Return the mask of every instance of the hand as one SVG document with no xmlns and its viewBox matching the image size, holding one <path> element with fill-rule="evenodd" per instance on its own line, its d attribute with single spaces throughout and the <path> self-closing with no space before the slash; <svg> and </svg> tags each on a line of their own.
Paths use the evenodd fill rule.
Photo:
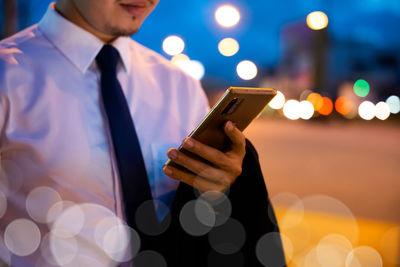
<svg viewBox="0 0 400 267">
<path fill-rule="evenodd" d="M 206 145 L 192 138 L 185 138 L 183 145 L 185 149 L 201 157 L 214 165 L 207 164 L 201 161 L 192 158 L 173 148 L 169 149 L 167 153 L 168 157 L 174 162 L 186 168 L 196 174 L 191 174 L 170 166 L 165 166 L 163 170 L 165 174 L 174 179 L 178 180 L 198 189 L 200 192 L 213 191 L 225 192 L 242 172 L 242 164 L 245 153 L 245 137 L 241 131 L 236 128 L 232 122 L 228 121 L 223 128 L 226 134 L 230 139 L 232 143 L 231 150 L 224 153 L 212 147 Z"/>
</svg>

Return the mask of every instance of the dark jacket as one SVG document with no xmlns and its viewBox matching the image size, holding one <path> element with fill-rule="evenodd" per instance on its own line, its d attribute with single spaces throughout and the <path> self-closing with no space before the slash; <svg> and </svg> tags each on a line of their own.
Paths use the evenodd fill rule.
<svg viewBox="0 0 400 267">
<path fill-rule="evenodd" d="M 230 201 L 232 209 L 230 219 L 222 225 L 212 228 L 210 232 L 200 236 L 194 236 L 187 233 L 182 227 L 179 220 L 182 207 L 189 201 L 195 199 L 199 196 L 192 187 L 182 183 L 178 187 L 170 214 L 166 217 L 168 228 L 163 234 L 154 236 L 142 236 L 142 250 L 151 250 L 159 252 L 164 258 L 168 267 L 211 267 L 216 266 L 221 267 L 226 266 L 230 267 L 243 266 L 249 267 L 264 266 L 271 266 L 276 267 L 285 266 L 284 255 L 280 239 L 276 240 L 276 247 L 271 250 L 271 246 L 262 241 L 258 247 L 258 253 L 262 254 L 263 265 L 256 255 L 256 244 L 267 233 L 279 232 L 274 213 L 269 201 L 268 195 L 261 170 L 256 150 L 250 142 L 246 139 L 246 154 L 243 162 L 242 173 L 231 187 L 227 196 Z M 134 266 L 141 267 L 163 267 L 161 261 L 155 257 L 143 257 L 139 254 L 134 261 Z M 218 252 L 212 247 L 217 248 Z"/>
</svg>

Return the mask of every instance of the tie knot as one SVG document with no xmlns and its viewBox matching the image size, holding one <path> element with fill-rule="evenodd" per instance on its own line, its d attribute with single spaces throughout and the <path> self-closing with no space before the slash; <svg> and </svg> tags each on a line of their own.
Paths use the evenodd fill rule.
<svg viewBox="0 0 400 267">
<path fill-rule="evenodd" d="M 118 50 L 113 47 L 114 46 L 108 45 L 104 45 L 96 57 L 96 61 L 101 71 L 116 71 L 116 67 L 120 56 Z"/>
</svg>

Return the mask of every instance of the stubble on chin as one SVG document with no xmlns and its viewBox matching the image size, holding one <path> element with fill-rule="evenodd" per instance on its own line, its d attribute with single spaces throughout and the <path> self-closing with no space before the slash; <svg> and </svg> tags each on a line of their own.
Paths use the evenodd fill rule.
<svg viewBox="0 0 400 267">
<path fill-rule="evenodd" d="M 105 25 L 105 31 L 111 35 L 112 36 L 118 37 L 121 36 L 131 36 L 137 33 L 139 29 L 139 27 L 135 29 L 125 29 L 121 27 L 117 27 L 109 25 Z M 136 20 L 136 17 L 132 17 L 132 20 Z"/>
</svg>

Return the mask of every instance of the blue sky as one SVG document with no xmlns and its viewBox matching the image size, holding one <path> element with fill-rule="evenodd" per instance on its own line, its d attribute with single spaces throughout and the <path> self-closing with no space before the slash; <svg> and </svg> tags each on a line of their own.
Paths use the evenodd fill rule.
<svg viewBox="0 0 400 267">
<path fill-rule="evenodd" d="M 279 1 L 263 0 L 237 1 L 201 0 L 192 0 L 188 1 L 178 0 L 169 1 L 161 0 L 158 6 L 145 22 L 138 34 L 132 38 L 167 57 L 163 52 L 161 46 L 163 39 L 172 34 L 180 36 L 185 40 L 186 47 L 184 52 L 191 58 L 201 61 L 205 66 L 207 75 L 238 81 L 235 71 L 236 64 L 243 59 L 250 59 L 260 66 L 272 67 L 279 61 L 281 53 L 280 32 L 285 25 L 295 22 L 304 22 L 308 13 L 318 10 L 324 11 L 330 17 L 329 30 L 334 40 L 366 42 L 383 49 L 390 49 L 394 47 L 400 47 L 400 36 L 398 29 L 400 25 L 400 0 L 283 0 Z M 231 29 L 224 29 L 218 26 L 214 19 L 214 11 L 221 4 L 231 4 L 237 7 L 241 13 L 241 20 L 237 26 Z M 21 19 L 26 23 L 36 23 L 45 11 L 50 1 L 46 0 L 35 1 L 19 0 L 20 3 L 25 1 L 30 17 Z M 224 37 L 232 37 L 238 39 L 240 46 L 240 50 L 235 56 L 228 58 L 218 54 L 217 43 Z"/>
</svg>

